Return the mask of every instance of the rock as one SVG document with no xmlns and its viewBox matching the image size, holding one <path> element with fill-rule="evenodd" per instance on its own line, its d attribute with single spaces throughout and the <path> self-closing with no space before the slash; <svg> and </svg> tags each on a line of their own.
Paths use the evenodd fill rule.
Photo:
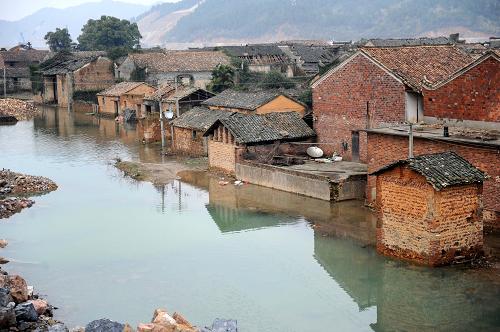
<svg viewBox="0 0 500 332">
<path fill-rule="evenodd" d="M 6 328 L 13 326 L 15 326 L 17 322 L 13 304 L 12 305 L 4 307 L 0 307 L 0 330 L 4 330 Z"/>
<path fill-rule="evenodd" d="M 5 264 L 9 263 L 9 260 L 3 257 L 0 257 L 0 264 Z"/>
<path fill-rule="evenodd" d="M 139 324 L 137 328 L 137 332 L 176 332 L 176 325 L 165 326 L 160 324 L 150 323 L 146 323 L 148 324 Z"/>
<path fill-rule="evenodd" d="M 46 312 L 48 308 L 48 304 L 47 301 L 40 299 L 35 299 L 37 300 L 32 300 L 28 302 L 32 303 L 38 315 L 42 315 Z"/>
<path fill-rule="evenodd" d="M 55 325 L 49 326 L 48 331 L 49 332 L 68 332 L 68 328 L 62 323 L 56 323 Z"/>
<path fill-rule="evenodd" d="M 0 248 L 5 248 L 8 244 L 8 242 L 4 239 L 0 239 Z"/>
<path fill-rule="evenodd" d="M 237 326 L 237 321 L 235 320 L 228 320 L 216 318 L 211 327 L 211 331 L 214 332 L 236 332 L 238 331 Z"/>
<path fill-rule="evenodd" d="M 135 332 L 135 331 L 128 323 L 126 324 L 125 325 L 123 331 L 124 332 Z"/>
<path fill-rule="evenodd" d="M 153 323 L 140 323 L 137 327 L 137 332 L 148 332 L 153 331 L 154 325 Z"/>
<path fill-rule="evenodd" d="M 175 319 L 170 316 L 165 309 L 156 309 L 153 316 L 152 323 L 157 324 L 159 324 L 165 326 L 174 326 L 177 324 Z"/>
<path fill-rule="evenodd" d="M 23 278 L 17 275 L 11 275 L 9 276 L 8 277 L 8 282 L 10 289 L 10 294 L 16 303 L 20 303 L 25 302 L 28 300 L 28 290 L 26 282 Z"/>
<path fill-rule="evenodd" d="M 13 301 L 13 300 L 8 289 L 6 288 L 0 288 L 0 307 L 6 307 L 8 304 L 9 303 Z"/>
<path fill-rule="evenodd" d="M 85 328 L 80 326 L 76 326 L 78 327 L 71 328 L 69 332 L 85 332 Z"/>
<path fill-rule="evenodd" d="M 178 324 L 187 326 L 192 328 L 193 326 L 180 314 L 176 312 L 175 311 L 172 317 L 176 322 Z"/>
<path fill-rule="evenodd" d="M 86 325 L 85 330 L 85 332 L 122 332 L 124 329 L 125 325 L 108 319 L 98 319 L 100 320 L 95 320 Z"/>
<path fill-rule="evenodd" d="M 15 314 L 17 320 L 20 321 L 34 322 L 38 320 L 38 315 L 33 304 L 28 302 L 24 302 L 19 304 L 14 308 Z"/>
</svg>

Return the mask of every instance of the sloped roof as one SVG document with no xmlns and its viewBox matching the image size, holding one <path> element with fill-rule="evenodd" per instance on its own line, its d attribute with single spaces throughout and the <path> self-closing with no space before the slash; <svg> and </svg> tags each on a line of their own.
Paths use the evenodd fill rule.
<svg viewBox="0 0 500 332">
<path fill-rule="evenodd" d="M 129 57 L 139 68 L 148 68 L 148 71 L 153 72 L 195 72 L 212 71 L 217 65 L 221 64 L 230 65 L 229 57 L 222 52 L 218 51 L 168 51 L 160 53 L 156 52 L 146 53 L 130 54 Z"/>
<path fill-rule="evenodd" d="M 234 113 L 232 112 L 223 111 L 217 110 L 211 110 L 207 108 L 203 107 L 195 107 L 190 110 L 172 121 L 171 124 L 176 127 L 192 129 L 201 131 L 205 131 L 211 127 L 217 120 L 229 117 Z"/>
<path fill-rule="evenodd" d="M 6 67 L 5 70 L 6 77 L 15 78 L 29 78 L 30 76 L 30 69 L 27 67 L 19 67 L 21 68 L 12 67 L 14 68 Z M 2 67 L 0 66 L 0 68 L 4 68 Z"/>
<path fill-rule="evenodd" d="M 131 90 L 141 85 L 145 84 L 147 83 L 141 82 L 121 82 L 119 83 L 114 85 L 97 94 L 97 95 L 106 96 L 119 96 L 125 94 Z"/>
<path fill-rule="evenodd" d="M 441 45 L 438 46 L 389 47 L 387 48 L 366 47 L 361 49 L 361 52 L 367 55 L 389 71 L 401 79 L 406 84 L 419 91 L 424 83 L 432 85 L 445 79 L 457 71 L 474 61 L 474 58 L 454 45 Z"/>
<path fill-rule="evenodd" d="M 422 155 L 410 159 L 400 160 L 383 167 L 370 175 L 377 175 L 400 165 L 407 165 L 409 168 L 425 177 L 428 183 L 430 184 L 438 191 L 447 187 L 456 185 L 460 185 L 483 182 L 486 178 L 485 174 L 459 155 L 451 151 L 441 153 Z"/>
<path fill-rule="evenodd" d="M 207 99 L 213 96 L 215 96 L 216 95 L 206 90 L 201 88 L 184 86 L 177 87 L 177 91 L 174 90 L 173 93 L 171 93 L 163 98 L 163 101 L 170 102 L 174 102 L 177 100 L 179 100 L 189 96 L 190 95 L 197 92 L 203 93 L 206 97 L 205 99 Z"/>
<path fill-rule="evenodd" d="M 217 120 L 205 134 L 206 137 L 210 132 L 216 128 L 219 123 L 228 129 L 233 135 L 237 143 L 244 144 L 248 144 L 281 140 L 291 140 L 306 139 L 315 136 L 315 132 L 305 123 L 298 113 L 294 112 L 288 112 L 270 113 L 263 115 L 243 114 L 235 112 L 228 117 Z"/>
<path fill-rule="evenodd" d="M 447 37 L 442 36 L 433 38 L 427 37 L 418 38 L 386 39 L 378 39 L 380 38 L 364 40 L 360 41 L 361 46 L 362 45 L 378 47 L 389 47 L 412 46 L 439 45 L 445 45 L 454 43 Z"/>
<path fill-rule="evenodd" d="M 32 49 L 28 50 L 19 49 L 14 51 L 1 51 L 4 61 L 29 63 L 34 62 L 39 62 L 43 61 L 46 56 L 50 53 L 50 51 L 40 50 L 36 50 Z"/>
<path fill-rule="evenodd" d="M 327 46 L 312 46 L 300 44 L 290 46 L 292 52 L 298 56 L 304 61 L 310 63 L 329 63 L 333 61 L 336 57 L 336 55 L 339 51 L 339 47 Z"/>
<path fill-rule="evenodd" d="M 222 47 L 226 52 L 233 56 L 241 57 L 244 56 L 285 56 L 284 52 L 276 45 L 261 45 L 257 44 L 255 45 L 233 46 L 226 46 Z"/>
<path fill-rule="evenodd" d="M 144 99 L 149 100 L 159 101 L 166 97 L 174 91 L 175 91 L 175 87 L 174 85 L 169 83 L 166 83 L 161 85 L 151 94 L 149 94 L 144 97 Z"/>
<path fill-rule="evenodd" d="M 232 108 L 250 110 L 254 110 L 281 95 L 282 93 L 275 91 L 270 90 L 254 91 L 239 91 L 228 89 L 215 96 L 207 100 L 202 103 L 204 105 L 211 106 Z"/>
<path fill-rule="evenodd" d="M 98 58 L 106 55 L 106 52 L 96 51 L 80 51 L 82 52 L 63 53 L 59 53 L 54 55 L 50 57 L 39 66 L 42 68 L 43 75 L 52 75 L 63 74 L 77 70 L 87 64 L 98 59 Z"/>
</svg>

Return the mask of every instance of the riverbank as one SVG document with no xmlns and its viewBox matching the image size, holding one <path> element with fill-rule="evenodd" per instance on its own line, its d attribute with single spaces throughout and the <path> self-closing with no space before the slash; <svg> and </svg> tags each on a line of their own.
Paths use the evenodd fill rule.
<svg viewBox="0 0 500 332">
<path fill-rule="evenodd" d="M 161 163 L 149 163 L 117 160 L 114 165 L 127 176 L 139 181 L 146 181 L 155 184 L 166 184 L 178 178 L 178 173 L 185 171 L 199 171 L 206 170 L 208 166 L 208 162 L 206 158 L 183 158 L 179 157 L 177 158 L 173 158 Z"/>
<path fill-rule="evenodd" d="M 36 116 L 40 114 L 39 110 L 35 105 L 33 101 L 26 101 L 18 99 L 10 98 L 6 98 L 4 99 L 0 99 L 0 115 L 11 116 L 15 117 L 18 121 L 31 119 Z"/>
</svg>

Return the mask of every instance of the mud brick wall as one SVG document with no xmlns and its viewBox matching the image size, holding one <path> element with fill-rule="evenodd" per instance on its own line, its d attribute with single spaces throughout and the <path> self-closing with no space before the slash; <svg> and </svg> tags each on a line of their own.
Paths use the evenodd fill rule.
<svg viewBox="0 0 500 332">
<path fill-rule="evenodd" d="M 113 62 L 106 58 L 99 58 L 95 61 L 91 62 L 74 72 L 74 91 L 90 91 L 103 90 L 114 84 Z"/>
<path fill-rule="evenodd" d="M 206 156 L 204 144 L 203 132 L 199 131 L 195 131 L 196 135 L 197 136 L 193 137 L 193 130 L 186 128 L 174 127 L 174 149 L 177 153 L 186 154 L 194 156 Z"/>
<path fill-rule="evenodd" d="M 500 62 L 494 59 L 489 58 L 460 76 L 441 87 L 435 90 L 423 90 L 425 116 L 430 116 L 438 118 L 444 118 L 481 121 L 500 122 Z"/>
<path fill-rule="evenodd" d="M 231 144 L 209 140 L 208 145 L 209 167 L 221 170 L 230 173 L 234 174 L 235 170 L 236 154 L 236 145 Z"/>
<path fill-rule="evenodd" d="M 375 128 L 383 125 L 400 123 L 405 121 L 405 86 L 363 55 L 360 54 L 345 65 L 333 73 L 313 89 L 313 109 L 315 118 L 314 127 L 317 133 L 317 142 L 334 144 L 318 144 L 329 155 L 336 151 L 346 160 L 351 160 L 352 152 L 352 130 L 364 129 L 368 127 Z M 360 160 L 365 163 L 367 159 L 366 136 L 361 132 L 360 137 Z M 342 147 L 343 142 L 348 143 L 348 148 L 345 152 Z"/>
<path fill-rule="evenodd" d="M 414 155 L 418 155 L 448 151 L 453 151 L 461 156 L 490 176 L 483 184 L 483 204 L 485 210 L 483 214 L 484 220 L 488 226 L 500 229 L 500 149 L 468 146 L 459 144 L 421 138 L 414 138 Z M 408 137 L 391 135 L 368 133 L 368 174 L 388 164 L 397 160 L 408 158 Z M 369 203 L 374 202 L 376 194 L 376 181 L 374 176 L 368 176 L 368 181 L 366 197 Z"/>
<path fill-rule="evenodd" d="M 469 257 L 481 251 L 483 243 L 483 228 L 480 205 L 481 185 L 475 184 L 450 187 L 438 192 L 431 185 L 427 183 L 424 177 L 406 167 L 401 166 L 377 176 L 377 205 L 378 213 L 377 236 L 377 250 L 384 254 L 414 261 L 419 263 L 431 265 L 439 265 L 451 263 L 456 255 Z"/>
</svg>

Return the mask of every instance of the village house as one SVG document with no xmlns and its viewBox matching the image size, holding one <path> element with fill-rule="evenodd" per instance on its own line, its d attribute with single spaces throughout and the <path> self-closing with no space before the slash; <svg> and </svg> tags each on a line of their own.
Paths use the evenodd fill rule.
<svg viewBox="0 0 500 332">
<path fill-rule="evenodd" d="M 358 131 L 368 128 L 386 127 L 407 122 L 417 123 L 424 120 L 424 99 L 422 89 L 424 84 L 434 84 L 448 78 L 456 72 L 474 61 L 472 57 L 455 46 L 442 45 L 438 46 L 420 46 L 376 48 L 363 48 L 324 75 L 312 85 L 313 97 L 314 127 L 318 135 L 318 141 L 322 149 L 328 154 L 337 153 L 347 160 L 367 162 L 367 141 L 366 134 Z"/>
<path fill-rule="evenodd" d="M 424 122 L 432 124 L 416 126 L 413 135 L 413 154 L 418 155 L 433 152 L 453 151 L 466 159 L 475 166 L 486 172 L 491 177 L 483 183 L 484 220 L 487 227 L 500 228 L 500 167 L 500 137 L 498 133 L 500 129 L 500 96 L 499 92 L 500 80 L 500 64 L 498 54 L 489 52 L 472 63 L 462 68 L 446 79 L 433 85 L 427 85 L 423 87 Z M 367 133 L 368 171 L 372 172 L 386 164 L 409 156 L 409 139 L 408 127 L 393 127 L 391 128 L 374 128 L 363 130 Z M 367 188 L 367 201 L 374 202 L 376 195 L 375 179 L 369 176 Z"/>
<path fill-rule="evenodd" d="M 307 106 L 301 102 L 294 99 L 278 91 L 267 90 L 257 91 L 240 91 L 228 89 L 219 94 L 203 102 L 202 105 L 214 110 L 223 110 L 245 114 L 265 114 L 275 112 L 296 112 L 302 116 L 305 116 L 307 111 Z"/>
<path fill-rule="evenodd" d="M 104 52 L 99 52 L 83 51 L 85 52 L 61 53 L 57 54 L 40 64 L 44 83 L 42 98 L 44 103 L 55 103 L 63 107 L 67 106 L 73 102 L 80 95 L 92 95 L 114 84 L 113 63 L 110 59 L 106 57 Z"/>
<path fill-rule="evenodd" d="M 287 112 L 269 113 L 261 115 L 245 114 L 235 112 L 227 117 L 219 119 L 205 132 L 204 136 L 208 138 L 208 149 L 209 167 L 221 170 L 228 173 L 235 174 L 236 163 L 244 158 L 246 154 L 264 154 L 277 153 L 277 149 L 293 150 L 293 147 L 287 146 L 286 142 L 308 140 L 314 137 L 315 133 L 306 123 L 297 112 Z"/>
<path fill-rule="evenodd" d="M 32 84 L 30 72 L 30 66 L 37 65 L 42 62 L 49 53 L 49 51 L 31 49 L 20 48 L 14 48 L 8 51 L 0 51 L 0 68 L 5 68 L 5 70 L 0 73 L 7 93 L 22 91 L 32 91 Z"/>
<path fill-rule="evenodd" d="M 232 46 L 225 46 L 221 48 L 228 54 L 240 60 L 248 65 L 248 70 L 252 72 L 263 73 L 268 73 L 272 71 L 277 71 L 289 77 L 293 77 L 295 72 L 289 57 L 276 45 L 270 44 L 254 44 L 256 45 Z"/>
<path fill-rule="evenodd" d="M 216 95 L 202 88 L 201 88 L 179 84 L 177 85 L 169 83 L 161 85 L 155 92 L 144 97 L 144 109 L 147 114 L 160 111 L 160 103 L 162 112 L 171 111 L 177 117 L 183 114 L 196 106 L 198 106 L 204 101 Z"/>
<path fill-rule="evenodd" d="M 120 82 L 97 94 L 99 109 L 100 114 L 111 116 L 117 116 L 122 113 L 127 109 L 135 110 L 138 118 L 142 113 L 143 99 L 145 95 L 154 93 L 156 89 L 148 84 L 143 82 Z"/>
<path fill-rule="evenodd" d="M 193 86 L 205 89 L 210 82 L 212 75 L 212 71 L 218 64 L 230 65 L 229 57 L 222 52 L 216 51 L 166 51 L 164 52 L 156 52 L 129 54 L 128 56 L 118 68 L 118 77 L 125 80 L 140 81 L 144 81 L 153 85 L 158 85 L 175 82 L 186 85 Z"/>
<path fill-rule="evenodd" d="M 203 107 L 195 107 L 185 113 L 171 122 L 169 123 L 172 128 L 172 149 L 177 153 L 195 156 L 208 156 L 208 139 L 202 135 L 219 119 L 223 119 L 232 115 L 234 113 L 220 110 L 213 110 Z"/>
<path fill-rule="evenodd" d="M 377 235 L 377 249 L 379 253 L 432 266 L 444 265 L 474 257 L 482 252 L 483 236 L 482 205 L 481 201 L 482 185 L 485 175 L 466 160 L 453 152 L 427 154 L 409 159 L 396 161 L 372 173 L 376 178 L 377 193 L 376 204 L 378 212 Z"/>
</svg>

